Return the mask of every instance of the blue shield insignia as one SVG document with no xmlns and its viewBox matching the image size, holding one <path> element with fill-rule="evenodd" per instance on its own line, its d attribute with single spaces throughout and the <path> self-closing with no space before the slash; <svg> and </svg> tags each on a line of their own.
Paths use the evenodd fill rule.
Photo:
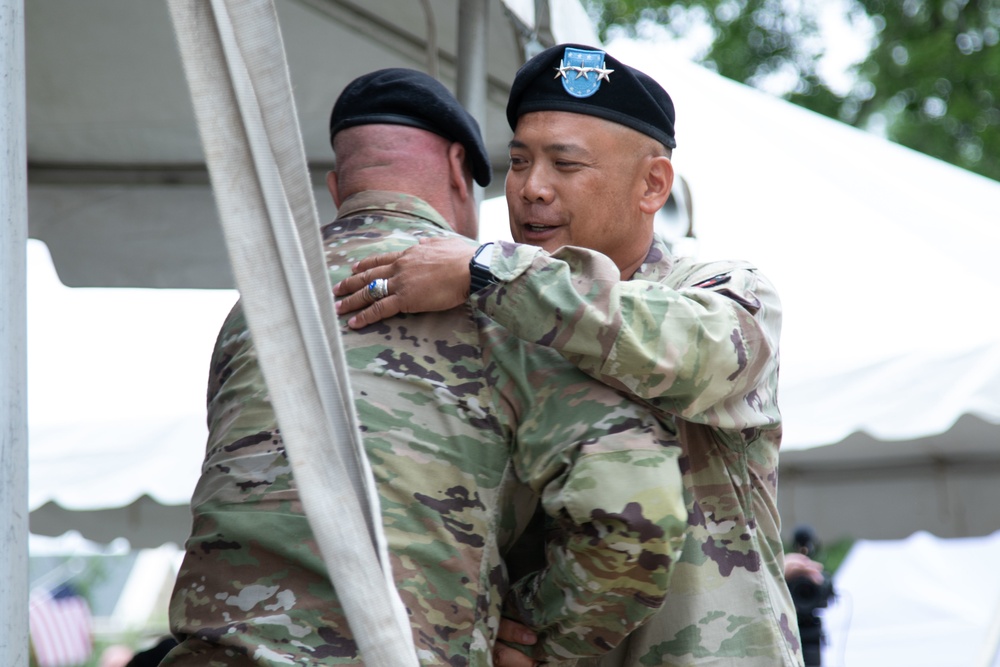
<svg viewBox="0 0 1000 667">
<path fill-rule="evenodd" d="M 604 69 L 604 51 L 585 50 L 567 47 L 557 70 L 557 77 L 562 79 L 562 84 L 565 90 L 571 95 L 578 98 L 588 97 L 596 93 L 601 84 L 601 79 L 610 80 L 609 75 L 613 70 Z"/>
</svg>

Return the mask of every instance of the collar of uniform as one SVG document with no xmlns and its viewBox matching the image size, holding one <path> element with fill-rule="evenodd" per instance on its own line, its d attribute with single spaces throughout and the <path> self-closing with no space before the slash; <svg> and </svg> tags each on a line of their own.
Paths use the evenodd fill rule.
<svg viewBox="0 0 1000 667">
<path fill-rule="evenodd" d="M 660 282 L 672 271 L 674 260 L 668 245 L 658 234 L 654 233 L 652 243 L 644 261 L 633 275 L 632 279 L 640 279 L 652 282 Z"/>
<path fill-rule="evenodd" d="M 451 227 L 439 213 L 425 201 L 418 197 L 404 193 L 389 191 L 370 190 L 357 193 L 344 200 L 338 210 L 337 219 L 341 219 L 367 213 L 376 213 L 399 217 L 406 216 L 421 219 L 451 232 Z"/>
</svg>

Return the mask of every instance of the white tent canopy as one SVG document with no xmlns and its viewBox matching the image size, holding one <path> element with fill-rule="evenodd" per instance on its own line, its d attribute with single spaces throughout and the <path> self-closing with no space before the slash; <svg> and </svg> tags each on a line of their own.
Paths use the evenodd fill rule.
<svg viewBox="0 0 1000 667">
<path fill-rule="evenodd" d="M 984 537 L 956 539 L 940 539 L 923 531 L 903 540 L 877 541 L 862 540 L 855 544 L 834 578 L 835 598 L 821 616 L 827 641 L 822 660 L 823 667 L 883 667 L 889 665 L 904 665 L 908 667 L 939 667 L 946 665 L 969 667 L 994 667 L 1000 664 L 1000 573 L 993 565 L 1000 559 L 1000 531 Z"/>
<path fill-rule="evenodd" d="M 608 47 L 615 55 L 653 75 L 671 92 L 678 110 L 675 166 L 691 186 L 700 255 L 707 257 L 750 257 L 776 283 L 784 305 L 782 351 L 787 443 L 790 449 L 829 444 L 861 430 L 883 440 L 908 439 L 945 431 L 964 413 L 1000 423 L 1000 347 L 994 312 L 982 306 L 982 296 L 1000 286 L 994 255 L 1000 244 L 1000 184 L 789 104 L 670 56 L 667 47 L 622 40 Z M 825 381 L 832 377 L 847 380 L 837 387 Z"/>
<path fill-rule="evenodd" d="M 32 530 L 53 536 L 74 527 L 92 539 L 106 543 L 125 534 L 137 545 L 157 546 L 166 540 L 181 544 L 191 526 L 186 506 L 198 477 L 206 440 L 205 398 L 210 357 L 217 330 L 238 296 L 234 290 L 181 290 L 70 288 L 59 283 L 46 246 L 41 241 L 28 240 L 28 356 L 29 504 Z"/>
<path fill-rule="evenodd" d="M 63 283 L 74 286 L 228 288 L 232 285 L 193 112 L 165 2 L 32 0 L 25 3 L 27 83 L 30 236 L 48 242 Z M 459 96 L 459 74 L 480 51 L 485 65 L 483 131 L 495 170 L 505 170 L 505 149 L 510 133 L 504 113 L 508 87 L 526 52 L 540 39 L 595 41 L 595 32 L 576 0 L 436 0 L 399 2 L 395 0 L 282 0 L 275 3 L 282 29 L 307 156 L 313 175 L 321 214 L 332 214 L 323 178 L 333 163 L 328 134 L 329 113 L 338 94 L 354 77 L 382 67 L 436 68 L 437 76 Z M 487 39 L 463 60 L 460 54 L 460 9 L 487 8 Z"/>
</svg>

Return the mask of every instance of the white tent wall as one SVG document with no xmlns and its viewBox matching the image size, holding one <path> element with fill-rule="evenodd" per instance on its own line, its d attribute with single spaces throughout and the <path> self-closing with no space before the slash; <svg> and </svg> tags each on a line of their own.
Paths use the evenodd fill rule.
<svg viewBox="0 0 1000 667">
<path fill-rule="evenodd" d="M 825 667 L 882 667 L 890 665 L 912 667 L 996 667 L 1000 662 L 1000 573 L 993 565 L 1000 557 L 1000 531 L 982 537 L 958 539 L 939 539 L 923 531 L 901 540 L 858 541 L 834 576 L 835 598 L 822 614 L 822 622 L 828 642 L 824 647 L 822 663 Z"/>
<path fill-rule="evenodd" d="M 60 284 L 45 244 L 32 238 L 27 245 L 27 286 L 29 474 L 28 495 L 32 533 L 55 536 L 72 528 L 103 544 L 125 535 L 138 547 L 155 547 L 168 540 L 181 545 L 191 528 L 187 504 L 199 474 L 206 438 L 205 398 L 211 351 L 220 325 L 237 298 L 234 290 L 183 290 L 70 288 Z"/>
</svg>

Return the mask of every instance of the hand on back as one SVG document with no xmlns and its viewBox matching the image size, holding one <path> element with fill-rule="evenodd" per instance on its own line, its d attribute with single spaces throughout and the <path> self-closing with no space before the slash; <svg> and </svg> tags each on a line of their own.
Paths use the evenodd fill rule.
<svg viewBox="0 0 1000 667">
<path fill-rule="evenodd" d="M 469 296 L 469 262 L 476 250 L 466 242 L 455 238 L 421 239 L 420 243 L 404 251 L 372 255 L 353 266 L 353 275 L 334 285 L 333 292 L 338 299 L 336 306 L 338 315 L 354 314 L 347 323 L 350 328 L 359 329 L 400 313 L 415 313 L 447 310 L 463 303 Z M 387 279 L 388 296 L 374 301 L 369 294 L 368 285 L 376 279 Z"/>
</svg>

